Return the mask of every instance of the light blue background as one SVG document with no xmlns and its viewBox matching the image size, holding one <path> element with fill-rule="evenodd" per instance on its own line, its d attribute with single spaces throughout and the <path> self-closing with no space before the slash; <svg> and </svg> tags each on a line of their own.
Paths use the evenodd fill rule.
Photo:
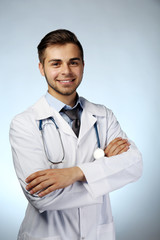
<svg viewBox="0 0 160 240">
<path fill-rule="evenodd" d="M 159 134 L 160 103 L 159 99 L 160 85 L 160 0 L 83 0 L 79 1 L 67 0 L 56 1 L 52 0 L 0 0 L 0 67 L 1 71 L 0 86 L 1 131 L 0 138 L 1 164 L 0 179 L 1 187 L 0 210 L 0 235 L 2 240 L 15 240 L 21 222 L 23 218 L 27 202 L 20 187 L 14 171 L 8 137 L 9 125 L 14 115 L 24 110 L 46 92 L 47 86 L 38 69 L 37 46 L 41 38 L 48 32 L 58 28 L 66 28 L 76 33 L 84 48 L 85 54 L 85 72 L 83 82 L 79 89 L 79 94 L 94 102 L 101 103 L 112 109 L 119 121 L 122 127 L 129 137 L 135 141 L 143 155 L 144 165 L 143 177 L 137 182 L 129 185 L 111 194 L 112 206 L 118 240 L 160 240 L 160 192 L 159 188 L 160 176 L 160 162 L 159 155 L 160 151 Z"/>
</svg>

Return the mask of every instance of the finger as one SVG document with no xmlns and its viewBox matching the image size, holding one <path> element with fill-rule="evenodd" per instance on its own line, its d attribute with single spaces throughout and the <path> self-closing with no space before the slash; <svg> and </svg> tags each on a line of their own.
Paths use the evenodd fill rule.
<svg viewBox="0 0 160 240">
<path fill-rule="evenodd" d="M 30 182 L 36 178 L 40 176 L 46 175 L 45 174 L 46 170 L 41 170 L 43 171 L 38 171 L 30 175 L 25 179 L 26 183 L 29 183 Z"/>
<path fill-rule="evenodd" d="M 58 189 L 56 186 L 56 184 L 50 186 L 44 190 L 43 190 L 37 195 L 40 197 L 46 196 L 48 194 Z"/>
<path fill-rule="evenodd" d="M 34 194 L 44 190 L 45 189 L 47 189 L 50 185 L 51 187 L 51 182 L 47 180 L 45 181 L 44 181 L 39 184 L 33 188 L 29 191 L 30 194 Z"/>
<path fill-rule="evenodd" d="M 106 147 L 104 151 L 105 151 L 106 154 L 108 154 L 108 153 L 112 147 L 113 147 L 115 143 L 123 139 L 119 137 L 117 138 L 116 138 L 109 143 L 107 147 Z"/>
<path fill-rule="evenodd" d="M 121 141 L 114 145 L 110 150 L 109 155 L 111 156 L 116 155 L 125 147 L 129 146 L 129 145 L 128 141 L 124 140 L 122 141 Z"/>
<path fill-rule="evenodd" d="M 32 189 L 41 183 L 49 179 L 48 178 L 45 174 L 44 176 L 35 178 L 35 179 L 30 182 L 29 183 L 26 187 L 26 191 L 27 189 L 28 191 Z"/>
<path fill-rule="evenodd" d="M 118 154 L 120 154 L 124 152 L 127 152 L 129 150 L 129 146 L 127 146 L 123 148 Z"/>
<path fill-rule="evenodd" d="M 113 151 L 113 155 L 117 155 L 124 151 L 124 150 L 128 150 L 129 148 L 129 144 L 127 143 L 125 143 L 120 145 Z"/>
<path fill-rule="evenodd" d="M 108 150 L 117 142 L 123 139 L 121 137 L 117 137 L 119 138 L 116 138 L 109 143 L 106 149 L 108 149 Z"/>
<path fill-rule="evenodd" d="M 107 156 L 111 156 L 115 155 L 115 152 L 119 152 L 117 151 L 121 150 L 121 145 L 125 144 L 128 145 L 129 144 L 127 139 L 120 139 L 116 141 L 112 144 L 111 144 L 110 148 L 106 151 Z"/>
<path fill-rule="evenodd" d="M 128 140 L 127 139 L 123 139 L 118 141 L 111 147 L 110 151 L 114 152 L 112 151 L 114 151 L 122 145 L 126 145 L 125 144 L 127 145 L 128 144 Z"/>
</svg>

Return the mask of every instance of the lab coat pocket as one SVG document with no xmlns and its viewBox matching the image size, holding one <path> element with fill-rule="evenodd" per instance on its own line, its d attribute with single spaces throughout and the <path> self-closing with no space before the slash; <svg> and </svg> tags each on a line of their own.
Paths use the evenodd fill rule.
<svg viewBox="0 0 160 240">
<path fill-rule="evenodd" d="M 22 238 L 17 239 L 20 240 L 62 240 L 60 236 L 46 237 L 33 237 L 26 233 L 25 233 Z"/>
<path fill-rule="evenodd" d="M 97 240 L 107 240 L 105 239 L 110 240 L 115 240 L 115 235 L 114 224 L 113 222 L 109 222 L 111 223 L 100 225 L 98 226 L 97 233 Z"/>
</svg>

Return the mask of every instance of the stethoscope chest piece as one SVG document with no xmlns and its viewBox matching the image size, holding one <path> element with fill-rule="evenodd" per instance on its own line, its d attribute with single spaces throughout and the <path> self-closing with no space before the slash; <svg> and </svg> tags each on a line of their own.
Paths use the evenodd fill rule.
<svg viewBox="0 0 160 240">
<path fill-rule="evenodd" d="M 105 155 L 104 151 L 100 148 L 98 148 L 95 150 L 93 155 L 95 160 L 96 160 L 105 156 Z"/>
<path fill-rule="evenodd" d="M 95 160 L 96 160 L 105 156 L 104 150 L 100 148 L 101 144 L 100 146 L 100 140 L 98 132 L 97 123 L 97 121 L 94 125 L 97 139 L 98 147 L 94 152 L 93 155 Z"/>
</svg>

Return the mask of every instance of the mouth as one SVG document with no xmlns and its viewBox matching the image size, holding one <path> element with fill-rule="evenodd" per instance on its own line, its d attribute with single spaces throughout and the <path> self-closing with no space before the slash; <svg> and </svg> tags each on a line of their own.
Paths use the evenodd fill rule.
<svg viewBox="0 0 160 240">
<path fill-rule="evenodd" d="M 66 84 L 64 83 L 70 83 L 76 80 L 74 79 L 67 79 L 63 80 L 55 80 L 58 82 Z"/>
</svg>

